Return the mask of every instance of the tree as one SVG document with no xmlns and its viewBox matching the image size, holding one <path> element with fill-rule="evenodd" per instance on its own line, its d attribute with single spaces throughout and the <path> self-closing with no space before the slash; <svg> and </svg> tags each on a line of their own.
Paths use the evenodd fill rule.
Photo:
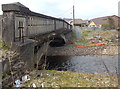
<svg viewBox="0 0 120 89">
<path fill-rule="evenodd" d="M 115 29 L 115 22 L 113 18 L 112 17 L 108 17 L 108 19 L 109 29 Z"/>
<path fill-rule="evenodd" d="M 102 27 L 105 29 L 109 29 L 109 24 L 102 24 Z"/>
<path fill-rule="evenodd" d="M 113 18 L 112 17 L 108 17 L 108 23 L 104 24 L 102 24 L 102 27 L 105 29 L 115 29 L 115 22 Z"/>
</svg>

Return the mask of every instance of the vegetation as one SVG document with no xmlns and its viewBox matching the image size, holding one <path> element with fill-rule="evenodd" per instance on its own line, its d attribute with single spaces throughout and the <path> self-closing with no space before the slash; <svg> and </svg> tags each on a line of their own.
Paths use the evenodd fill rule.
<svg viewBox="0 0 120 89">
<path fill-rule="evenodd" d="M 102 24 L 102 27 L 104 27 L 104 29 L 115 29 L 115 22 L 113 18 L 112 17 L 108 17 L 108 23 L 104 24 Z"/>
<path fill-rule="evenodd" d="M 62 71 L 48 70 L 40 70 L 39 73 L 42 73 L 42 76 L 38 76 L 36 72 L 32 75 L 31 76 L 31 80 L 25 83 L 24 85 L 27 87 L 32 85 L 33 83 L 36 84 L 37 87 L 41 87 L 43 85 L 45 87 L 57 87 L 55 88 L 59 87 L 57 88 L 64 87 L 116 87 L 117 85 L 117 77 L 115 76 L 104 75 L 96 74 L 86 74 L 82 73 L 66 72 Z"/>
<path fill-rule="evenodd" d="M 109 29 L 109 24 L 102 24 L 102 27 L 105 29 Z"/>
<path fill-rule="evenodd" d="M 89 35 L 89 33 L 93 32 L 95 30 L 83 30 L 82 32 L 82 36 L 83 38 Z"/>
<path fill-rule="evenodd" d="M 88 44 L 92 44 L 101 42 L 102 43 L 107 43 L 107 45 L 113 45 L 111 46 L 118 45 L 118 40 L 117 42 L 118 36 L 118 31 L 114 30 L 83 30 L 82 32 L 81 30 L 82 36 L 82 38 L 81 39 L 76 41 L 77 43 L 81 43 L 81 45 L 84 44 L 82 45 Z"/>
<path fill-rule="evenodd" d="M 2 75 L 2 79 L 8 76 L 8 74 L 6 73 L 2 73 L 4 74 L 0 74 Z"/>
<path fill-rule="evenodd" d="M 94 31 L 92 30 L 84 30 L 82 31 L 81 32 L 82 38 L 79 40 L 74 40 L 77 42 L 85 44 L 88 43 L 88 40 L 86 40 L 86 37 L 89 36 L 90 33 Z"/>
<path fill-rule="evenodd" d="M 0 41 L 0 49 L 4 49 L 5 50 L 10 48 L 4 43 L 6 42 Z"/>
<path fill-rule="evenodd" d="M 111 29 L 115 29 L 115 22 L 113 18 L 112 17 L 108 17 L 109 28 Z"/>
</svg>

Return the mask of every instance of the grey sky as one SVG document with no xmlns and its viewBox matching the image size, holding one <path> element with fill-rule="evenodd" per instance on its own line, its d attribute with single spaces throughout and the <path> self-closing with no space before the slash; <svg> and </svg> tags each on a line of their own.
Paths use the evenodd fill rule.
<svg viewBox="0 0 120 89">
<path fill-rule="evenodd" d="M 89 19 L 99 17 L 113 15 L 118 15 L 118 4 L 119 0 L 2 0 L 0 1 L 0 5 L 3 4 L 8 3 L 19 2 L 26 6 L 30 8 L 30 10 L 40 13 L 56 17 L 61 18 L 72 18 L 72 12 L 73 2 L 75 5 L 75 17 L 78 18 L 85 19 Z M 1 7 L 0 9 L 0 14 L 2 14 Z"/>
</svg>

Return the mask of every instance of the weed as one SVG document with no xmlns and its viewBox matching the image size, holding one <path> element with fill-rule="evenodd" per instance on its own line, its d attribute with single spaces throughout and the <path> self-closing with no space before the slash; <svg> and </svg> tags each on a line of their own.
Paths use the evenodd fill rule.
<svg viewBox="0 0 120 89">
<path fill-rule="evenodd" d="M 6 43 L 2 41 L 1 41 L 0 42 L 0 49 L 4 49 L 5 50 L 10 48 L 6 45 Z"/>
</svg>

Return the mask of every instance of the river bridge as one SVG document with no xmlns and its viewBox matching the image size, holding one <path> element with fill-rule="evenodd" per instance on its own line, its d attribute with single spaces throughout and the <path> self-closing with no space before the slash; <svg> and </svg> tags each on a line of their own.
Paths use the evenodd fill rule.
<svg viewBox="0 0 120 89">
<path fill-rule="evenodd" d="M 38 13 L 32 11 L 27 7 L 18 2 L 17 3 L 3 4 L 2 3 L 2 7 L 3 15 L 0 16 L 0 39 L 6 43 L 12 50 L 17 50 L 17 51 L 19 54 L 19 58 L 25 62 L 25 64 L 26 62 L 29 69 L 35 68 L 34 67 L 34 66 L 42 57 L 42 56 L 46 54 L 47 50 L 47 48 L 45 47 L 52 46 L 50 47 L 62 46 L 68 43 L 71 43 L 72 41 L 72 25 L 62 19 L 49 16 Z M 3 68 L 4 70 L 4 65 Z"/>
</svg>

